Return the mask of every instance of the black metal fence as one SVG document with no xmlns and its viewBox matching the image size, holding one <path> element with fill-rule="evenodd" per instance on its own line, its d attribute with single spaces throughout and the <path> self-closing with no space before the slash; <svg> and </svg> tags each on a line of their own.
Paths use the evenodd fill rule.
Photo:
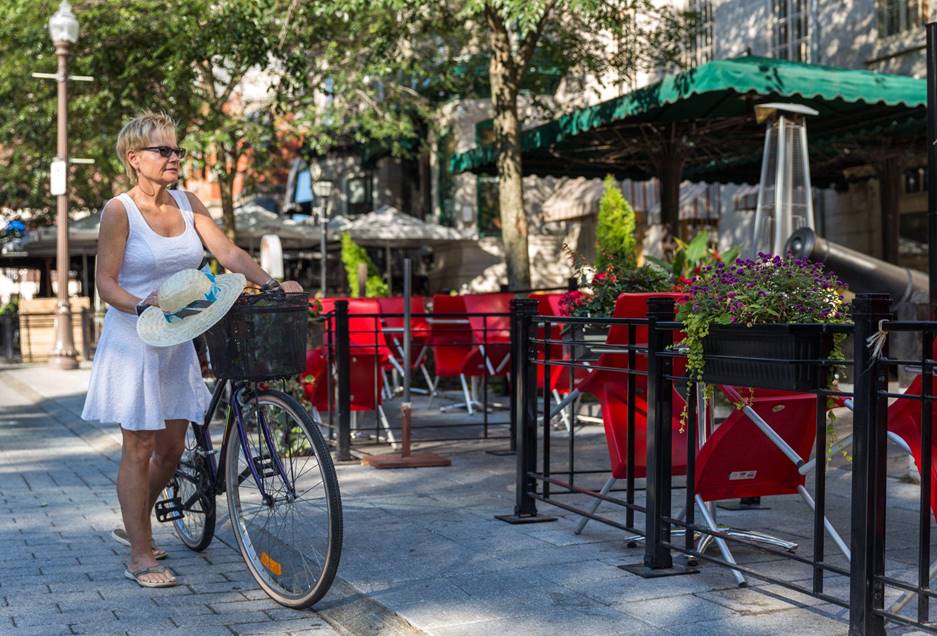
<svg viewBox="0 0 937 636">
<path fill-rule="evenodd" d="M 516 524 L 550 520 L 537 509 L 542 502 L 583 517 L 579 527 L 592 520 L 632 534 L 632 542 L 644 541 L 643 562 L 628 569 L 644 577 L 691 572 L 700 561 L 725 566 L 742 586 L 752 576 L 848 609 L 851 634 L 883 634 L 886 620 L 934 632 L 930 601 L 935 595 L 931 524 L 936 505 L 932 407 L 936 395 L 934 346 L 937 322 L 900 322 L 889 320 L 889 297 L 871 294 L 857 297 L 853 305 L 854 325 L 802 326 L 827 339 L 836 334 L 853 336 L 854 347 L 842 360 L 822 356 L 801 360 L 748 356 L 745 362 L 807 366 L 819 381 L 808 391 L 773 390 L 754 376 L 750 384 L 766 387 L 748 393 L 714 383 L 733 405 L 724 422 L 715 427 L 711 399 L 685 376 L 686 352 L 679 346 L 681 324 L 675 322 L 672 298 L 650 299 L 644 318 L 583 319 L 536 315 L 536 303 L 520 300 L 513 303 L 514 378 L 512 414 L 518 449 L 515 510 L 499 518 Z M 743 493 L 755 494 L 761 482 L 765 494 L 795 494 L 812 510 L 809 527 L 798 540 L 811 543 L 807 554 L 798 554 L 796 543 L 761 532 L 722 528 L 715 519 L 715 502 Z M 549 379 L 558 368 L 577 385 L 599 393 L 613 475 L 600 487 L 594 478 L 597 472 L 609 473 L 608 463 L 596 468 L 594 452 L 578 460 L 583 442 L 574 434 L 557 446 L 550 422 L 560 406 L 552 403 Z M 922 476 L 917 510 L 909 513 L 891 504 L 886 469 L 889 446 L 912 455 Z M 832 519 L 827 494 L 827 457 L 851 445 L 851 480 L 848 519 Z M 903 360 L 887 357 L 887 334 L 902 331 L 920 332 L 923 353 L 920 360 Z M 852 433 L 835 442 L 828 438 L 826 416 L 831 403 L 853 407 Z M 785 560 L 807 576 L 783 576 L 772 568 L 759 568 L 757 559 L 736 560 L 733 550 L 741 547 Z M 920 375 L 905 392 L 888 391 L 887 369 L 900 365 L 917 367 Z M 824 378 L 837 366 L 852 367 L 853 391 L 831 390 Z M 581 325 L 601 326 L 609 336 L 600 345 L 582 336 Z M 742 470 L 748 458 L 768 463 Z M 915 534 L 913 551 L 907 547 L 909 530 Z M 626 482 L 622 490 L 611 487 L 618 478 Z M 886 510 L 896 518 L 886 526 Z"/>
<path fill-rule="evenodd" d="M 508 391 L 512 376 L 512 316 L 508 313 L 450 312 L 444 313 L 412 312 L 412 357 L 410 370 L 412 392 L 422 398 L 418 406 L 424 410 L 459 411 L 465 414 L 446 418 L 443 423 L 414 415 L 414 440 L 420 442 L 462 441 L 468 439 L 503 440 L 513 447 L 512 420 L 507 416 L 510 400 L 507 394 L 499 399 L 495 390 Z M 339 458 L 349 459 L 352 444 L 395 443 L 400 440 L 401 427 L 386 407 L 399 397 L 404 377 L 402 313 L 349 313 L 349 301 L 338 300 L 334 310 L 323 316 L 322 352 L 324 368 L 317 381 L 325 384 L 314 403 L 331 439 L 336 442 Z M 497 378 L 499 387 L 492 386 Z"/>
</svg>

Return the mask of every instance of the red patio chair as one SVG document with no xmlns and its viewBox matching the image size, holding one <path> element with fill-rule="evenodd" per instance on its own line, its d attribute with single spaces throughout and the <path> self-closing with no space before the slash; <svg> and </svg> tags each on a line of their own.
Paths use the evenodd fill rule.
<svg viewBox="0 0 937 636">
<path fill-rule="evenodd" d="M 615 349 L 600 350 L 600 355 L 595 364 L 597 368 L 582 379 L 571 394 L 588 393 L 596 397 L 600 402 L 611 466 L 611 474 L 600 491 L 603 496 L 608 494 L 616 481 L 628 475 L 628 374 L 607 369 L 629 369 L 628 352 Z M 646 477 L 647 468 L 646 461 L 647 408 L 646 400 L 647 376 L 635 375 L 635 403 L 634 474 L 636 478 Z M 687 470 L 687 432 L 680 432 L 680 417 L 683 410 L 684 398 L 674 386 L 673 395 L 672 475 L 685 475 Z M 647 316 L 647 300 L 653 297 L 679 298 L 680 294 L 621 294 L 616 302 L 613 316 L 617 318 L 643 318 Z M 605 343 L 611 345 L 630 345 L 628 325 L 611 325 Z M 647 326 L 637 326 L 634 344 L 641 346 L 647 342 Z M 647 370 L 647 360 L 645 354 L 635 354 L 635 370 Z M 678 359 L 674 365 L 675 374 L 683 373 L 684 362 Z M 577 534 L 581 533 L 590 518 L 584 516 L 576 530 Z M 595 499 L 590 512 L 594 514 L 603 500 Z"/>
<path fill-rule="evenodd" d="M 930 506 L 932 515 L 937 519 L 937 443 L 932 444 L 930 451 L 931 455 L 931 467 L 929 475 L 925 475 L 923 469 L 923 451 L 921 440 L 923 425 L 922 403 L 918 400 L 899 398 L 887 407 L 887 439 L 911 456 L 922 479 L 930 479 L 931 487 L 931 495 Z M 923 375 L 917 375 L 903 393 L 910 398 L 921 397 L 923 387 Z M 890 613 L 897 613 L 917 596 L 912 592 L 904 592 L 889 609 Z M 851 446 L 853 436 L 849 434 L 832 447 L 832 452 L 838 452 Z M 932 439 L 937 440 L 937 413 L 932 411 Z M 937 575 L 937 559 L 930 564 L 929 581 Z M 932 380 L 930 395 L 937 395 L 937 375 Z M 937 342 L 934 343 L 934 349 L 931 353 L 931 359 L 937 358 Z M 845 406 L 852 409 L 852 399 L 846 399 Z M 929 408 L 934 408 L 932 403 Z"/>
<path fill-rule="evenodd" d="M 350 403 L 355 427 L 358 411 L 376 411 L 390 443 L 396 443 L 382 406 L 384 391 L 384 371 L 389 365 L 388 359 L 390 353 L 380 328 L 379 306 L 376 299 L 366 298 L 347 298 L 349 313 L 349 335 Z M 307 352 L 307 367 L 302 378 L 304 393 L 317 411 L 329 409 L 328 380 L 328 345 L 334 342 L 334 333 L 327 332 L 324 345 Z M 323 315 L 334 312 L 335 302 L 340 298 L 325 298 L 320 300 Z M 328 328 L 335 330 L 334 318 Z"/>
<path fill-rule="evenodd" d="M 467 311 L 463 297 L 438 294 L 433 296 L 432 316 L 428 320 L 430 328 L 429 343 L 433 353 L 437 378 L 458 377 L 462 386 L 464 402 L 451 408 L 465 408 L 469 414 L 473 414 L 475 406 L 481 406 L 473 397 L 466 378 L 483 376 L 486 372 L 484 356 L 473 334 L 472 324 L 466 315 Z M 441 410 L 449 410 L 450 407 L 442 407 Z"/>
<path fill-rule="evenodd" d="M 695 473 L 696 501 L 706 526 L 715 531 L 719 530 L 711 503 L 720 500 L 797 494 L 813 509 L 814 501 L 805 487 L 805 476 L 801 469 L 813 449 L 816 432 L 816 395 L 809 393 L 802 394 L 758 388 L 744 399 L 733 386 L 718 387 L 733 404 L 746 403 L 745 407 L 733 410 L 729 417 L 706 439 L 698 453 Z M 793 551 L 798 545 L 760 532 L 730 528 L 721 530 L 728 535 L 747 539 Z M 705 534 L 697 548 L 702 554 L 714 540 L 727 563 L 736 563 L 724 539 Z M 824 519 L 826 528 L 837 547 L 848 557 L 848 547 L 829 521 Z M 740 586 L 746 583 L 745 577 L 737 569 L 732 571 Z"/>
<path fill-rule="evenodd" d="M 488 293 L 486 294 L 468 294 L 461 297 L 467 313 L 474 339 L 482 355 L 489 376 L 498 376 L 507 374 L 509 370 L 508 364 L 510 357 L 510 303 L 516 296 L 512 293 Z M 484 314 L 502 314 L 493 316 Z"/>
<path fill-rule="evenodd" d="M 577 367 L 572 369 L 566 366 L 557 365 L 550 368 L 549 389 L 556 405 L 563 404 L 563 395 L 569 394 L 572 385 L 582 381 L 589 372 L 586 368 Z M 564 295 L 563 293 L 531 293 L 528 298 L 539 301 L 537 312 L 539 316 L 562 316 L 560 301 Z M 550 349 L 551 355 L 551 360 L 558 360 L 568 362 L 571 358 L 569 347 L 553 344 Z M 550 339 L 556 341 L 562 339 L 563 327 L 562 323 L 553 323 L 551 327 Z M 563 407 L 558 414 L 565 428 L 570 431 L 572 421 L 569 412 Z M 536 364 L 537 378 L 537 388 L 542 391 L 544 387 L 544 367 Z M 545 349 L 544 345 L 537 345 L 536 352 L 538 361 L 544 359 Z M 538 325 L 535 336 L 538 340 L 543 338 L 543 328 Z"/>
<path fill-rule="evenodd" d="M 401 377 L 405 374 L 402 365 L 403 353 L 404 299 L 400 296 L 377 299 L 382 317 L 385 339 L 391 352 L 389 360 Z M 419 369 L 427 384 L 429 394 L 435 394 L 435 385 L 425 364 L 428 352 L 429 334 L 429 325 L 425 315 L 420 315 L 426 313 L 425 298 L 421 296 L 412 296 L 411 301 L 411 369 Z"/>
</svg>

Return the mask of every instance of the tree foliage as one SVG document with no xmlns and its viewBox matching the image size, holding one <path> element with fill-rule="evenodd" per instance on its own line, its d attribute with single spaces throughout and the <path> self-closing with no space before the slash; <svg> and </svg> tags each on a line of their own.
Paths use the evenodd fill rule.
<svg viewBox="0 0 937 636">
<path fill-rule="evenodd" d="M 367 276 L 365 280 L 365 297 L 385 297 L 389 295 L 389 288 L 387 282 L 382 277 L 375 264 L 364 248 L 356 244 L 348 233 L 344 232 L 341 238 L 341 259 L 345 269 L 351 297 L 357 296 L 359 288 L 358 283 L 358 272 L 359 264 L 364 263 L 367 268 Z"/>
<path fill-rule="evenodd" d="M 179 137 L 195 158 L 195 168 L 211 165 L 220 184 L 229 229 L 233 231 L 231 191 L 239 160 L 254 149 L 267 149 L 275 137 L 272 107 L 244 113 L 236 94 L 247 72 L 276 66 L 291 53 L 281 45 L 286 0 L 230 0 L 220 3 L 202 0 L 124 0 L 117 2 L 78 0 L 73 5 L 81 30 L 79 42 L 71 47 L 70 73 L 95 77 L 94 83 L 70 82 L 69 138 L 70 156 L 94 158 L 95 166 L 72 165 L 70 175 L 70 205 L 75 208 L 97 208 L 117 190 L 129 187 L 113 148 L 122 123 L 144 108 L 168 112 L 179 122 Z M 55 153 L 56 89 L 54 81 L 31 79 L 30 72 L 54 72 L 56 64 L 46 22 L 55 11 L 59 0 L 6 0 L 0 7 L 0 173 L 0 207 L 31 210 L 40 215 L 54 210 L 54 200 L 48 193 L 48 166 Z M 278 74 L 268 76 L 275 87 Z"/>
<path fill-rule="evenodd" d="M 518 100 L 536 54 L 567 71 L 567 86 L 570 94 L 599 78 L 632 79 L 638 70 L 676 61 L 688 30 L 689 14 L 658 6 L 653 0 L 442 0 L 436 3 L 419 0 L 333 0 L 305 3 L 296 15 L 301 32 L 330 34 L 323 40 L 305 36 L 307 66 L 298 68 L 301 77 L 292 83 L 299 118 L 310 143 L 320 152 L 339 139 L 385 139 L 399 154 L 406 151 L 398 141 L 411 137 L 425 142 L 439 101 L 455 96 L 470 97 L 479 83 L 464 70 L 480 59 L 488 59 L 488 83 L 498 152 L 499 208 L 510 285 L 528 287 L 527 225 L 523 201 Z M 327 97 L 318 99 L 309 89 L 320 88 Z M 550 99 L 536 101 L 549 106 Z"/>
</svg>

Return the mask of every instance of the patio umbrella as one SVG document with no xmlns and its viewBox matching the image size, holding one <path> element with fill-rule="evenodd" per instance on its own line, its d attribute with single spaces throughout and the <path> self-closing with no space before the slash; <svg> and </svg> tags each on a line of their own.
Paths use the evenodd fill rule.
<svg viewBox="0 0 937 636">
<path fill-rule="evenodd" d="M 382 205 L 376 210 L 354 220 L 345 229 L 356 243 L 362 245 L 400 248 L 430 246 L 437 244 L 458 241 L 471 240 L 471 235 L 456 229 L 425 221 L 401 212 L 392 206 Z"/>
</svg>

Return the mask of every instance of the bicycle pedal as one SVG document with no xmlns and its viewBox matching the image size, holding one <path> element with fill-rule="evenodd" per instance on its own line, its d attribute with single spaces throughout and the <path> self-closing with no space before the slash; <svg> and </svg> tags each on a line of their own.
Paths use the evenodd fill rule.
<svg viewBox="0 0 937 636">
<path fill-rule="evenodd" d="M 262 477 L 273 477 L 278 475 L 278 472 L 271 457 L 254 457 L 253 459 L 255 467 Z"/>
<path fill-rule="evenodd" d="M 174 498 L 158 501 L 155 503 L 155 512 L 157 520 L 162 523 L 170 522 L 181 519 L 184 517 L 181 498 L 175 497 Z"/>
</svg>

